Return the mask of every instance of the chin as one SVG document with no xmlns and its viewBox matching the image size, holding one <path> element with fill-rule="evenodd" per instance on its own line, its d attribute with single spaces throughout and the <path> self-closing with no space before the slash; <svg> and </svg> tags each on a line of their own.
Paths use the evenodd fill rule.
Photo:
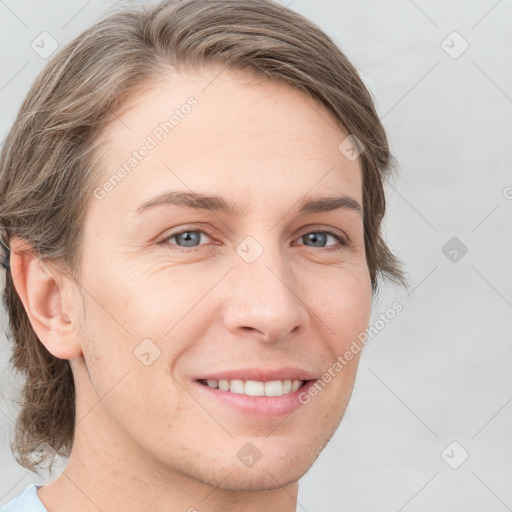
<svg viewBox="0 0 512 512">
<path fill-rule="evenodd" d="M 221 489 L 232 491 L 259 491 L 276 490 L 296 482 L 310 469 L 305 467 L 303 471 L 297 471 L 298 467 L 288 466 L 284 467 L 281 461 L 275 468 L 271 468 L 263 466 L 257 469 L 256 467 L 241 471 L 237 469 L 231 473 L 225 479 L 220 482 L 216 482 L 215 486 Z"/>
</svg>

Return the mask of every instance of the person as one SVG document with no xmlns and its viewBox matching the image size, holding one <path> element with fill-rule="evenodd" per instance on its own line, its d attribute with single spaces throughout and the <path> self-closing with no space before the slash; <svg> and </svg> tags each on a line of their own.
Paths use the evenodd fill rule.
<svg viewBox="0 0 512 512">
<path fill-rule="evenodd" d="M 104 17 L 55 54 L 32 85 L 2 148 L 0 175 L 0 221 L 6 279 L 3 301 L 8 315 L 13 367 L 25 375 L 22 406 L 16 421 L 13 449 L 17 462 L 35 473 L 58 456 L 70 459 L 61 475 L 45 485 L 31 485 L 1 510 L 138 511 L 149 507 L 171 511 L 296 511 L 299 481 L 316 460 L 340 424 L 351 396 L 360 353 L 342 366 L 338 359 L 369 324 L 372 305 L 383 280 L 407 286 L 401 261 L 388 249 L 380 228 L 385 212 L 384 180 L 392 173 L 394 159 L 368 90 L 345 55 L 322 30 L 301 15 L 270 0 L 170 0 L 151 6 L 122 7 Z"/>
</svg>

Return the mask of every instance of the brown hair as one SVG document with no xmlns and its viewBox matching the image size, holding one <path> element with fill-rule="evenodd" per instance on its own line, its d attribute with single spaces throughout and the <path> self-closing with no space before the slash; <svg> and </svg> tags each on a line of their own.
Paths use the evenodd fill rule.
<svg viewBox="0 0 512 512">
<path fill-rule="evenodd" d="M 0 235 L 7 248 L 14 236 L 21 238 L 40 259 L 61 264 L 63 271 L 78 281 L 81 265 L 82 229 L 86 211 L 98 175 L 102 130 L 119 115 L 124 105 L 146 86 L 182 68 L 199 69 L 204 65 L 217 64 L 230 70 L 249 71 L 263 78 L 279 81 L 303 92 L 325 106 L 344 130 L 358 138 L 366 146 L 360 156 L 363 172 L 364 239 L 373 294 L 377 293 L 380 276 L 407 287 L 401 263 L 391 252 L 381 236 L 381 224 L 385 211 L 383 180 L 390 175 L 395 162 L 390 153 L 385 132 L 376 112 L 370 95 L 352 64 L 327 35 L 306 18 L 270 0 L 170 0 L 156 5 L 116 9 L 65 46 L 48 62 L 31 87 L 5 140 L 0 159 Z M 20 411 L 16 419 L 15 440 L 11 448 L 19 464 L 35 472 L 47 460 L 52 461 L 56 453 L 69 458 L 73 442 L 75 415 L 75 385 L 69 361 L 54 357 L 37 338 L 14 286 L 12 273 L 7 269 L 3 301 L 8 313 L 10 333 L 14 346 L 10 362 L 25 378 Z M 43 457 L 35 461 L 32 457 L 38 447 Z"/>
</svg>

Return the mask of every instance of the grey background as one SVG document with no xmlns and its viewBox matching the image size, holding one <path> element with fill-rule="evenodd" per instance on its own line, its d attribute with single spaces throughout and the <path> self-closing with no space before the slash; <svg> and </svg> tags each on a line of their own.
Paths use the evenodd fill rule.
<svg viewBox="0 0 512 512">
<path fill-rule="evenodd" d="M 339 429 L 310 471 L 300 480 L 298 511 L 378 510 L 383 511 L 512 511 L 512 385 L 510 332 L 512 325 L 512 187 L 512 70 L 511 1 L 462 1 L 434 2 L 405 0 L 348 2 L 329 0 L 285 0 L 281 3 L 305 15 L 332 36 L 355 65 L 372 93 L 388 134 L 392 151 L 399 161 L 399 175 L 387 185 L 388 210 L 385 230 L 390 246 L 405 263 L 413 293 L 387 287 L 374 307 L 372 323 L 398 299 L 405 307 L 364 349 L 352 399 Z M 43 31 L 49 32 L 62 46 L 99 18 L 111 2 L 96 0 L 50 1 L 0 0 L 0 141 L 4 138 L 27 91 L 46 61 L 31 49 L 31 42 Z M 32 482 L 40 483 L 55 479 L 60 470 L 40 478 L 17 465 L 9 450 L 15 412 L 12 398 L 20 382 L 6 366 L 11 346 L 0 332 L 0 380 L 5 398 L 0 404 L 0 503 L 5 503 Z M 470 46 L 454 59 L 464 46 L 461 36 Z M 4 328 L 5 311 L 0 316 Z"/>
</svg>

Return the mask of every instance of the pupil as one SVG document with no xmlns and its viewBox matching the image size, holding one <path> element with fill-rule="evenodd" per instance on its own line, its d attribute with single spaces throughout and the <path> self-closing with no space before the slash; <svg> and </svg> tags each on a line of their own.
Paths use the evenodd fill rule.
<svg viewBox="0 0 512 512">
<path fill-rule="evenodd" d="M 187 247 L 193 245 L 194 240 L 195 241 L 197 242 L 199 240 L 199 236 L 198 232 L 185 232 L 179 236 L 178 238 L 180 238 L 185 241 Z M 192 242 L 192 244 L 189 243 Z"/>
<path fill-rule="evenodd" d="M 314 243 L 320 241 L 320 244 L 317 244 L 317 246 L 322 246 L 322 242 L 325 242 L 325 239 L 327 235 L 326 233 L 316 233 L 318 234 L 312 233 L 307 234 L 309 235 L 305 235 Z"/>
</svg>

